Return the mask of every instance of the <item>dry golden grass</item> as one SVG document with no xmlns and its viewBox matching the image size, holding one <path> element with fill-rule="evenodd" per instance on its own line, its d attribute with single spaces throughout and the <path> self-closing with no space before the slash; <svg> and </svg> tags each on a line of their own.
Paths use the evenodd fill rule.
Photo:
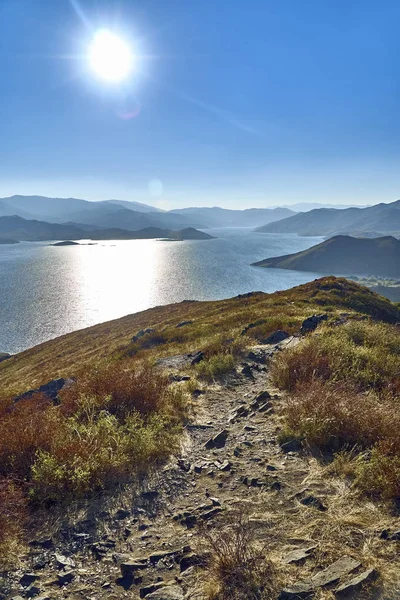
<svg viewBox="0 0 400 600">
<path fill-rule="evenodd" d="M 218 528 L 208 528 L 204 526 L 200 531 L 200 535 L 208 555 L 206 592 L 210 600 L 259 600 L 273 597 L 277 592 L 279 583 L 273 564 L 266 555 L 267 549 L 261 545 L 257 537 L 257 528 L 243 511 L 231 511 L 225 518 L 224 522 L 220 523 Z"/>
<path fill-rule="evenodd" d="M 308 445 L 329 452 L 342 452 L 336 463 L 336 468 L 351 471 L 359 486 L 370 494 L 379 494 L 386 498 L 400 498 L 400 443 L 398 434 L 400 427 L 400 332 L 397 326 L 380 323 L 360 322 L 347 324 L 339 329 L 327 327 L 298 346 L 279 356 L 272 366 L 272 378 L 276 385 L 290 392 L 285 409 L 286 428 L 281 437 L 299 436 Z M 345 461 L 343 451 L 358 453 L 357 460 Z"/>
</svg>

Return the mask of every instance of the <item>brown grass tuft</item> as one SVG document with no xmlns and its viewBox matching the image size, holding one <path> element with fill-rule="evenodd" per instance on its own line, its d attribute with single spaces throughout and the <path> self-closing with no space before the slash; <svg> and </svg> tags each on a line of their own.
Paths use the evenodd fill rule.
<svg viewBox="0 0 400 600">
<path fill-rule="evenodd" d="M 243 513 L 234 511 L 217 529 L 208 529 L 204 527 L 201 531 L 201 537 L 210 556 L 207 572 L 207 586 L 209 597 L 218 600 L 258 600 L 262 598 L 270 598 L 272 593 L 276 591 L 275 571 L 272 564 L 265 556 L 265 548 L 261 547 L 257 541 L 255 527 Z"/>
</svg>

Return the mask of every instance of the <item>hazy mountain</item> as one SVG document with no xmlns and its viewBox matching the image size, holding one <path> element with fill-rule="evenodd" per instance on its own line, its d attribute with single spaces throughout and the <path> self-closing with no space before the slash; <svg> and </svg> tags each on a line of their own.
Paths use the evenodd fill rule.
<svg viewBox="0 0 400 600">
<path fill-rule="evenodd" d="M 400 200 L 387 204 L 380 204 L 365 208 L 351 208 L 342 210 L 336 209 L 318 209 L 305 213 L 301 213 L 274 223 L 270 223 L 258 228 L 256 231 L 272 233 L 296 233 L 300 235 L 321 235 L 354 234 L 361 235 L 373 232 L 381 232 L 385 234 L 397 234 L 400 230 Z"/>
<path fill-rule="evenodd" d="M 185 228 L 177 231 L 153 227 L 144 228 L 138 231 L 131 231 L 121 228 L 112 228 L 88 230 L 86 226 L 80 228 L 79 224 L 63 224 L 51 223 L 35 220 L 27 220 L 17 216 L 5 216 L 0 218 L 0 243 L 10 243 L 13 241 L 32 241 L 93 239 L 94 240 L 121 239 L 141 239 L 164 238 L 183 240 L 197 240 L 212 239 L 212 236 L 192 228 Z"/>
<path fill-rule="evenodd" d="M 85 200 L 72 198 L 51 198 L 39 196 L 13 196 L 0 200 L 0 216 L 18 216 L 47 222 L 58 223 L 72 222 L 86 224 L 94 227 L 109 228 L 121 228 L 134 231 L 147 227 L 157 227 L 171 229 L 178 229 L 190 226 L 194 226 L 202 228 L 203 224 L 181 215 L 158 211 L 150 206 L 121 201 L 112 201 L 90 202 Z M 125 208 L 127 203 L 130 208 Z"/>
<path fill-rule="evenodd" d="M 293 211 L 298 212 L 306 212 L 310 211 L 314 209 L 327 208 L 332 208 L 342 210 L 349 208 L 365 208 L 370 205 L 356 205 L 352 204 L 348 205 L 340 204 L 318 203 L 305 202 L 303 203 L 298 203 L 290 205 L 283 205 L 280 207 L 272 207 L 275 208 L 287 208 Z"/>
<path fill-rule="evenodd" d="M 171 213 L 182 215 L 192 220 L 204 223 L 209 227 L 254 227 L 262 223 L 268 223 L 282 219 L 294 215 L 294 211 L 285 208 L 265 209 L 253 208 L 242 210 L 234 210 L 217 207 L 193 207 L 173 210 L 169 212 Z"/>
<path fill-rule="evenodd" d="M 372 239 L 360 238 L 355 238 L 348 236 L 335 236 L 304 251 L 283 256 L 270 258 L 254 263 L 255 266 L 317 272 L 324 273 L 346 275 L 358 274 L 363 275 L 374 275 L 384 277 L 400 277 L 400 241 L 391 236 Z"/>
<path fill-rule="evenodd" d="M 101 201 L 110 204 L 119 205 L 130 210 L 141 212 L 163 212 L 159 208 L 155 207 L 145 204 L 133 201 L 129 201 L 110 199 L 112 200 Z"/>
<path fill-rule="evenodd" d="M 157 227 L 171 229 L 179 229 L 191 226 L 204 229 L 206 225 L 194 218 L 188 218 L 183 215 L 166 212 L 150 212 L 144 213 L 127 209 L 121 206 L 114 206 L 103 203 L 101 211 L 92 211 L 94 212 L 83 211 L 73 214 L 70 220 L 96 226 L 101 228 L 114 227 L 135 231 L 147 227 Z"/>
</svg>

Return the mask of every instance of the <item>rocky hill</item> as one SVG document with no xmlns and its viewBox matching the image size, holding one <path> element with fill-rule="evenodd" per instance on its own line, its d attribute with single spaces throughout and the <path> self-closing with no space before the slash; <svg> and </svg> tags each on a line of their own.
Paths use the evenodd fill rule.
<svg viewBox="0 0 400 600">
<path fill-rule="evenodd" d="M 69 334 L 7 359 L 0 364 L 1 395 L 0 414 L 0 532 L 3 567 L 0 591 L 4 598 L 28 597 L 121 599 L 132 596 L 158 600 L 257 598 L 284 600 L 357 598 L 359 593 L 386 600 L 399 594 L 398 520 L 393 503 L 400 491 L 390 467 L 397 456 L 399 344 L 399 308 L 356 283 L 330 277 L 275 294 L 252 293 L 217 302 L 185 302 L 151 310 Z"/>
<path fill-rule="evenodd" d="M 354 274 L 365 275 L 374 275 L 382 277 L 400 277 L 400 241 L 390 236 L 379 238 L 366 239 L 347 236 L 335 236 L 304 251 L 288 255 L 270 258 L 254 263 L 254 266 L 274 268 L 280 268 L 321 273 L 348 275 Z"/>
</svg>

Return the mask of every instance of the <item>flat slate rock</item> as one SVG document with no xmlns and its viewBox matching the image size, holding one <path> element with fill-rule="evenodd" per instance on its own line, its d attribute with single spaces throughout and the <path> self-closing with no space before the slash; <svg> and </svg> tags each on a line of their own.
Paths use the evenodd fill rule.
<svg viewBox="0 0 400 600">
<path fill-rule="evenodd" d="M 282 562 L 285 564 L 288 564 L 298 562 L 309 557 L 311 552 L 316 548 L 316 545 L 314 545 L 304 548 L 299 548 L 294 550 L 287 553 Z"/>
<path fill-rule="evenodd" d="M 313 597 L 314 593 L 314 584 L 310 581 L 299 581 L 291 586 L 283 589 L 279 595 L 278 600 L 306 600 Z"/>
<path fill-rule="evenodd" d="M 283 589 L 280 594 L 278 600 L 288 600 L 307 599 L 312 597 L 317 588 L 326 586 L 335 583 L 342 577 L 357 569 L 362 564 L 358 561 L 348 556 L 343 556 L 325 569 L 313 576 L 309 580 L 299 581 L 289 587 Z"/>
<path fill-rule="evenodd" d="M 171 586 L 166 586 L 162 587 L 155 591 L 145 596 L 149 600 L 183 600 L 184 596 L 182 589 L 178 586 L 174 585 L 169 585 Z"/>
<path fill-rule="evenodd" d="M 373 581 L 378 576 L 378 572 L 372 568 L 365 571 L 354 577 L 348 582 L 343 584 L 335 590 L 335 594 L 338 598 L 353 597 L 354 592 L 356 592 L 361 588 L 363 584 Z"/>
<path fill-rule="evenodd" d="M 345 575 L 346 575 L 361 566 L 360 562 L 348 556 L 343 556 L 324 570 L 318 573 L 311 578 L 314 587 L 320 587 L 328 585 L 335 582 Z"/>
</svg>

